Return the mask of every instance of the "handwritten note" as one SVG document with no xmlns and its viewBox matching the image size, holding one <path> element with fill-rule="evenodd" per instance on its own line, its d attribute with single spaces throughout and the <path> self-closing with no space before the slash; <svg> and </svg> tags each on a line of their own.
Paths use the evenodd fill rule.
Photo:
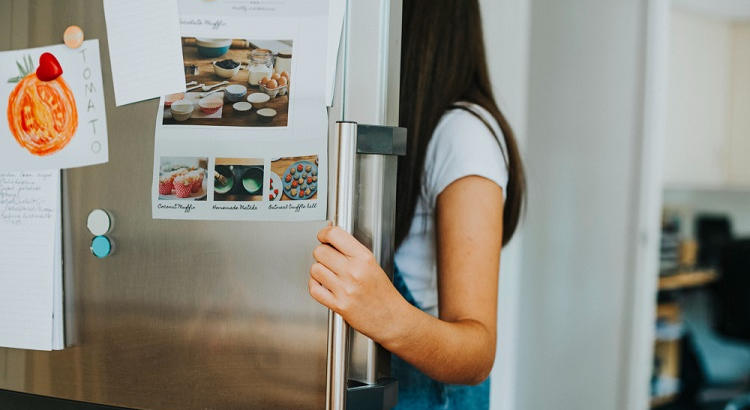
<svg viewBox="0 0 750 410">
<path fill-rule="evenodd" d="M 161 96 L 185 91 L 184 72 L 177 0 L 163 0 L 159 1 L 147 0 L 104 0 L 104 9 L 106 22 L 116 106 L 124 105 Z"/>
<path fill-rule="evenodd" d="M 44 189 L 50 186 L 50 181 L 54 180 L 54 175 L 47 173 L 5 173 L 0 175 L 0 220 L 6 224 L 14 226 L 22 226 L 41 222 L 46 223 L 54 218 L 56 210 L 53 203 L 49 201 L 51 193 Z"/>
<path fill-rule="evenodd" d="M 60 210 L 60 173 L 56 171 L 0 173 L 0 346 L 26 349 L 49 350 L 61 347 L 62 333 L 61 322 L 55 325 L 55 313 L 60 320 L 62 312 L 58 284 L 61 278 L 60 232 L 59 228 Z"/>
</svg>

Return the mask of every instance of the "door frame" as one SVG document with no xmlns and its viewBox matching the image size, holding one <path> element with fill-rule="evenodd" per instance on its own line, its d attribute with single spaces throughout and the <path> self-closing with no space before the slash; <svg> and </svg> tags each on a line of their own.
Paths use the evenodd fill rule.
<svg viewBox="0 0 750 410">
<path fill-rule="evenodd" d="M 624 312 L 624 321 L 626 341 L 620 360 L 620 366 L 623 383 L 618 402 L 618 409 L 649 409 L 650 395 L 649 382 L 653 364 L 656 310 L 658 285 L 660 226 L 662 202 L 664 143 L 668 81 L 668 70 L 670 14 L 673 0 L 647 0 L 646 7 L 643 64 L 643 79 L 639 165 L 636 178 L 637 186 L 633 219 L 635 223 L 631 244 L 633 258 L 629 262 L 632 272 L 632 279 L 626 292 Z"/>
</svg>

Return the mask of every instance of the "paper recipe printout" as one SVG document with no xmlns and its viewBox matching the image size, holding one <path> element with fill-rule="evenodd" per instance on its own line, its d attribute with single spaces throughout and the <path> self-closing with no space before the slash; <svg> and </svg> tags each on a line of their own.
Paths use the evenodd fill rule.
<svg viewBox="0 0 750 410">
<path fill-rule="evenodd" d="M 62 258 L 59 252 L 61 243 L 60 220 L 60 171 L 54 170 L 26 172 L 0 172 L 0 325 L 0 346 L 25 349 L 45 350 L 62 349 L 63 345 L 62 306 Z"/>
<path fill-rule="evenodd" d="M 108 156 L 106 114 L 103 92 L 98 40 L 87 40 L 76 50 L 63 45 L 57 45 L 28 49 L 0 52 L 0 110 L 5 114 L 0 120 L 0 170 L 19 171 L 76 167 L 107 162 Z"/>
<path fill-rule="evenodd" d="M 152 197 L 153 217 L 160 219 L 242 220 L 323 220 L 326 215 L 327 183 L 327 160 L 326 61 L 328 0 L 285 0 L 261 1 L 221 0 L 202 2 L 184 0 L 179 3 L 186 92 L 163 96 L 157 116 Z"/>
</svg>

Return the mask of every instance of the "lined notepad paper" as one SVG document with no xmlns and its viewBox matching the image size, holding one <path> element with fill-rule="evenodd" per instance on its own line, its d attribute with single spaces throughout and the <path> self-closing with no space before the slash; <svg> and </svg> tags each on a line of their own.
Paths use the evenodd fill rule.
<svg viewBox="0 0 750 410">
<path fill-rule="evenodd" d="M 55 350 L 64 348 L 62 308 L 62 252 L 60 198 L 60 171 L 0 173 L 0 346 L 25 349 L 46 350 Z"/>
<path fill-rule="evenodd" d="M 185 92 L 185 80 L 177 0 L 103 0 L 116 105 L 119 106 L 174 93 Z"/>
</svg>

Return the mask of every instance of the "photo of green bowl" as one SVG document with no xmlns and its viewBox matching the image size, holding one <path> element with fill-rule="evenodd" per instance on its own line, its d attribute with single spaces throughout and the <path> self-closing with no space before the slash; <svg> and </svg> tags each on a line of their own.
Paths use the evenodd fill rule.
<svg viewBox="0 0 750 410">
<path fill-rule="evenodd" d="M 215 166 L 214 185 L 214 200 L 220 202 L 232 202 L 263 201 L 264 175 L 265 175 L 263 159 L 221 158 L 217 158 Z"/>
<path fill-rule="evenodd" d="M 262 167 L 258 167 L 252 166 L 253 167 L 248 167 L 242 175 L 242 185 L 244 189 L 248 194 L 253 195 L 259 194 L 262 190 L 263 186 L 263 175 L 264 175 Z"/>
<path fill-rule="evenodd" d="M 232 170 L 227 166 L 217 166 L 214 175 L 214 191 L 219 194 L 225 194 L 231 191 L 234 186 L 234 176 Z"/>
</svg>

